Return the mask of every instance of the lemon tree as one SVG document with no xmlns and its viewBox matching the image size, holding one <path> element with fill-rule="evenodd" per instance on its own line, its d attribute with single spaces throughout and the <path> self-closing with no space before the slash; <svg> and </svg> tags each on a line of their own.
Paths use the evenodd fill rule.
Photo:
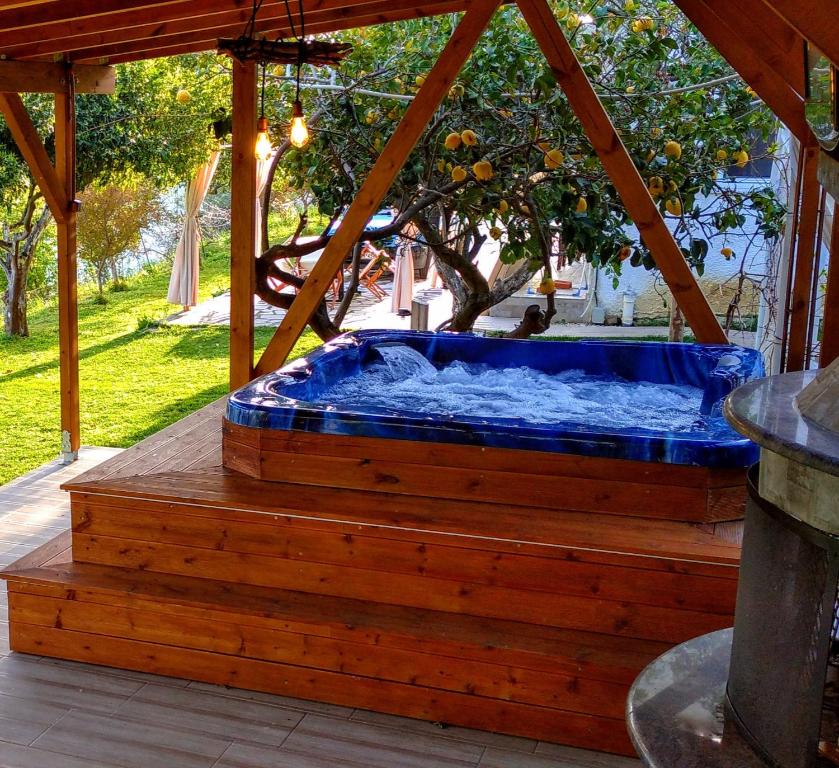
<svg viewBox="0 0 839 768">
<path fill-rule="evenodd" d="M 400 210 L 400 223 L 412 220 L 430 247 L 456 301 L 451 329 L 468 330 L 481 312 L 510 295 L 542 268 L 550 280 L 554 255 L 588 260 L 616 278 L 628 267 L 656 268 L 643 242 L 631 236 L 626 210 L 515 7 L 504 7 L 498 13 L 394 183 L 387 202 Z M 771 154 L 775 118 L 670 2 L 633 0 L 622 5 L 557 4 L 553 7 L 583 66 L 603 100 L 653 198 L 673 230 L 688 262 L 701 275 L 711 238 L 751 225 L 760 237 L 776 238 L 780 231 L 783 209 L 768 184 L 747 189 L 726 182 L 729 167 L 745 167 L 761 153 L 755 148 L 758 138 Z M 336 75 L 343 89 L 306 92 L 308 109 L 321 115 L 312 145 L 287 157 L 285 172 L 291 184 L 312 191 L 323 213 L 332 215 L 349 204 L 458 20 L 453 15 L 345 33 L 355 49 Z M 521 267 L 513 276 L 490 286 L 473 264 L 476 254 L 488 236 L 501 242 L 501 260 Z"/>
</svg>

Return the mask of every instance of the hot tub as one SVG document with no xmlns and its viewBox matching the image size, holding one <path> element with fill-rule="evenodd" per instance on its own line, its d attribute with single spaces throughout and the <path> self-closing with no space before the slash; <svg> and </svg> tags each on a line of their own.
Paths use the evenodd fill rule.
<svg viewBox="0 0 839 768">
<path fill-rule="evenodd" d="M 657 342 L 591 341 L 556 343 L 416 332 L 364 331 L 343 335 L 313 353 L 255 381 L 229 396 L 227 422 L 249 428 L 454 444 L 705 467 L 745 468 L 758 459 L 757 447 L 729 428 L 720 408 L 727 394 L 745 381 L 764 375 L 758 351 L 726 345 L 666 344 Z"/>
</svg>

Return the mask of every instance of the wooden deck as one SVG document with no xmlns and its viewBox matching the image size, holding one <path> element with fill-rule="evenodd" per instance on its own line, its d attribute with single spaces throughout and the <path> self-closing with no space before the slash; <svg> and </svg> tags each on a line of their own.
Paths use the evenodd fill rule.
<svg viewBox="0 0 839 768">
<path fill-rule="evenodd" d="M 449 452 L 448 447 L 379 440 L 364 445 L 318 440 L 330 477 L 312 470 L 318 459 L 308 441 L 283 445 L 288 471 L 271 455 L 273 480 L 250 477 L 222 464 L 221 400 L 63 485 L 70 491 L 72 528 L 7 567 L 11 648 L 22 652 L 288 696 L 631 756 L 622 710 L 630 683 L 647 664 L 675 643 L 732 624 L 740 548 L 719 534 L 720 509 L 732 508 L 732 477 L 683 468 L 615 462 L 607 467 L 569 457 L 530 456 L 526 451 Z M 532 468 L 538 472 L 521 504 L 513 504 L 515 477 Z M 247 453 L 244 443 L 234 447 L 236 460 Z M 660 516 L 673 507 L 676 520 Z"/>
<path fill-rule="evenodd" d="M 0 589 L 0 762 L 6 768 L 338 768 L 638 768 L 636 760 L 464 728 L 442 728 L 427 722 L 171 678 L 9 652 L 5 590 Z M 83 449 L 80 462 L 69 467 L 50 464 L 0 489 L 0 566 L 5 566 L 69 529 L 69 498 L 57 486 L 113 454 L 112 450 Z M 109 472 L 128 465 L 137 452 L 128 449 L 112 461 Z"/>
</svg>

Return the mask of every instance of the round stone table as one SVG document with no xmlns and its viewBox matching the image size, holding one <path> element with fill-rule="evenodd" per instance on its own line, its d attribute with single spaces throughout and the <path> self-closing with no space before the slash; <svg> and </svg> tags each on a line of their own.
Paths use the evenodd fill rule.
<svg viewBox="0 0 839 768">
<path fill-rule="evenodd" d="M 627 723 L 629 734 L 642 762 L 651 768 L 767 768 L 765 764 L 747 744 L 726 712 L 724 703 L 733 630 L 726 629 L 695 638 L 672 649 L 651 663 L 636 680 L 630 691 L 627 702 Z"/>
</svg>

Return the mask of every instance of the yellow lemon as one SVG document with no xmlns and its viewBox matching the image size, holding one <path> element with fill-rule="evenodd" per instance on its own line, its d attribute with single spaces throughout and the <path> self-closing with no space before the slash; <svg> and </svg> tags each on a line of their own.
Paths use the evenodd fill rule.
<svg viewBox="0 0 839 768">
<path fill-rule="evenodd" d="M 460 134 L 460 137 L 464 145 L 470 147 L 476 145 L 478 142 L 478 138 L 474 131 L 467 129 Z"/>
<path fill-rule="evenodd" d="M 446 149 L 451 151 L 455 150 L 460 146 L 461 142 L 461 137 L 459 133 L 452 132 L 447 135 L 444 141 L 444 145 Z"/>
<path fill-rule="evenodd" d="M 181 104 L 187 104 L 191 99 L 191 95 L 188 90 L 184 89 L 177 90 L 176 98 L 177 102 Z"/>
<path fill-rule="evenodd" d="M 627 94 L 631 94 L 635 92 L 635 90 L 636 90 L 634 85 L 630 85 L 626 87 L 625 91 Z"/>
<path fill-rule="evenodd" d="M 676 140 L 672 140 L 665 143 L 664 152 L 667 157 L 676 160 L 680 159 L 682 152 L 681 146 Z"/>
<path fill-rule="evenodd" d="M 586 213 L 588 206 L 586 199 L 584 197 L 580 197 L 577 201 L 576 207 L 575 209 L 576 213 Z"/>
<path fill-rule="evenodd" d="M 723 247 L 720 251 L 721 255 L 727 260 L 731 259 L 733 255 L 733 250 L 728 247 Z"/>
<path fill-rule="evenodd" d="M 665 206 L 667 212 L 674 216 L 680 216 L 682 212 L 682 208 L 681 203 L 678 198 L 671 198 L 666 201 Z"/>
<path fill-rule="evenodd" d="M 460 84 L 455 84 L 450 88 L 449 93 L 449 97 L 452 99 L 459 99 L 464 95 L 465 91 L 464 86 Z"/>
<path fill-rule="evenodd" d="M 456 182 L 460 182 L 464 181 L 467 177 L 467 172 L 462 166 L 458 165 L 452 168 L 451 172 L 451 176 L 452 180 Z"/>
<path fill-rule="evenodd" d="M 716 160 L 719 161 L 723 161 L 727 160 L 728 156 L 728 152 L 724 149 L 718 149 L 715 154 Z"/>
<path fill-rule="evenodd" d="M 497 209 L 502 214 L 509 210 L 509 205 L 506 200 L 503 199 L 499 201 Z"/>
<path fill-rule="evenodd" d="M 668 184 L 668 192 L 673 193 L 677 191 L 678 187 L 676 183 L 672 180 L 670 180 Z"/>
<path fill-rule="evenodd" d="M 647 153 L 645 157 L 646 162 L 648 163 L 650 162 L 655 158 L 656 154 L 655 150 L 651 149 L 650 149 Z"/>
<path fill-rule="evenodd" d="M 741 168 L 745 167 L 748 162 L 749 162 L 750 158 L 749 153 L 742 149 L 733 154 L 732 157 L 735 161 L 737 166 Z"/>
<path fill-rule="evenodd" d="M 625 11 L 629 13 L 633 12 L 636 8 L 636 3 L 632 0 L 625 0 L 624 7 Z"/>
<path fill-rule="evenodd" d="M 551 148 L 549 142 L 545 141 L 541 141 L 537 143 L 538 148 L 547 153 L 550 149 Z"/>
<path fill-rule="evenodd" d="M 565 159 L 564 154 L 558 149 L 551 149 L 545 154 L 544 161 L 545 167 L 552 170 L 561 166 Z"/>
<path fill-rule="evenodd" d="M 532 213 L 531 212 L 528 205 L 523 203 L 520 207 L 520 209 L 522 214 L 528 216 Z"/>
<path fill-rule="evenodd" d="M 499 227 L 492 226 L 489 231 L 490 236 L 496 241 L 500 239 L 502 235 L 502 231 Z"/>
<path fill-rule="evenodd" d="M 492 178 L 494 174 L 493 168 L 490 162 L 485 160 L 477 161 L 472 167 L 472 170 L 476 178 L 480 181 L 486 181 Z"/>
<path fill-rule="evenodd" d="M 437 170 L 441 173 L 445 172 L 446 169 L 444 160 L 440 159 L 441 160 L 438 160 L 436 164 Z"/>
<path fill-rule="evenodd" d="M 542 278 L 538 287 L 537 290 L 540 294 L 544 294 L 553 293 L 555 290 L 555 284 L 553 279 L 547 276 Z"/>
<path fill-rule="evenodd" d="M 570 28 L 576 29 L 580 24 L 580 19 L 579 14 L 573 13 L 569 15 L 567 21 Z"/>
<path fill-rule="evenodd" d="M 369 111 L 365 116 L 365 121 L 368 125 L 372 125 L 378 117 L 378 113 L 373 111 Z"/>
<path fill-rule="evenodd" d="M 415 83 L 417 87 L 422 87 L 422 86 L 425 82 L 426 78 L 422 75 L 417 75 L 415 78 Z"/>
<path fill-rule="evenodd" d="M 631 25 L 631 29 L 633 33 L 638 34 L 643 31 L 643 26 L 641 20 L 634 20 Z"/>
</svg>

